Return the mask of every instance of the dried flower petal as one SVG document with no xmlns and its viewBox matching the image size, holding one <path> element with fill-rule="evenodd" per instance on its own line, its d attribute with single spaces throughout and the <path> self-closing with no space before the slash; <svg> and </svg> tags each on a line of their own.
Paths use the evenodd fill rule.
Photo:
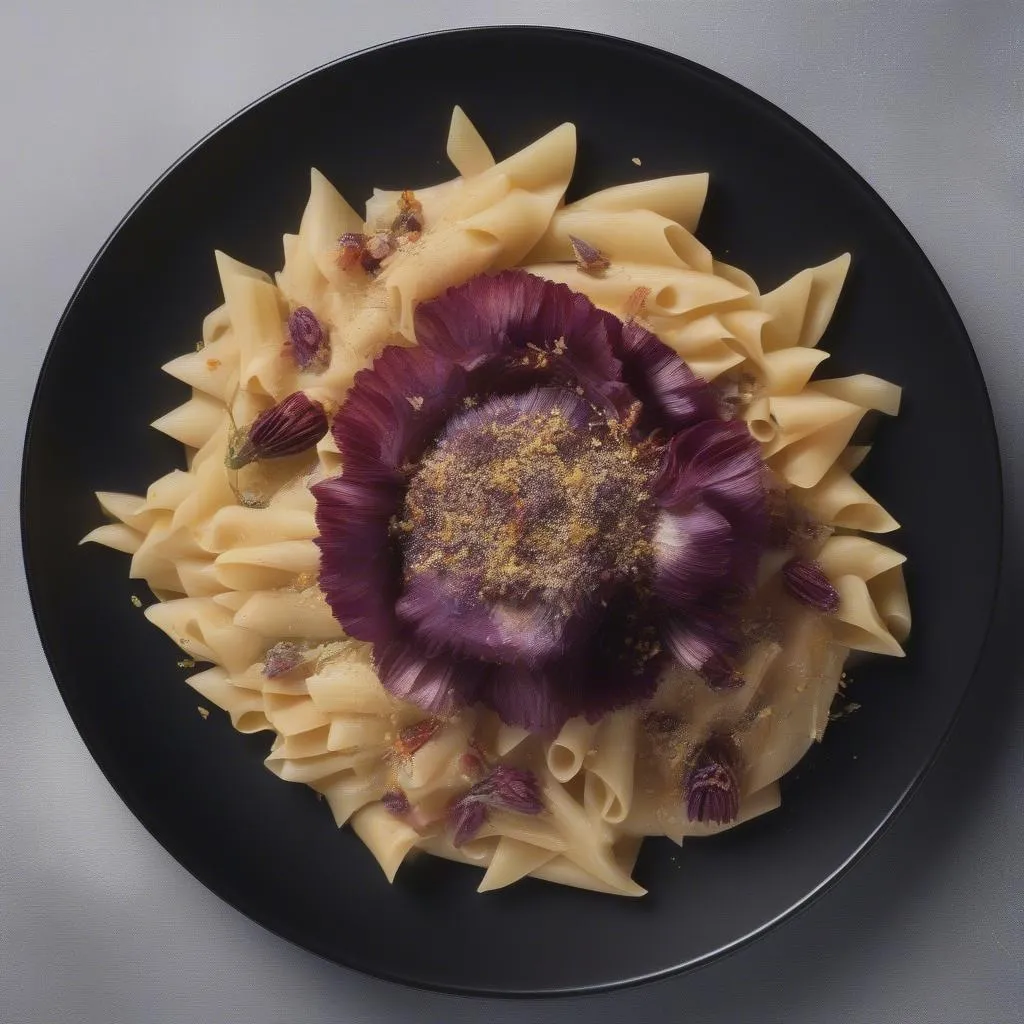
<svg viewBox="0 0 1024 1024">
<path fill-rule="evenodd" d="M 819 564 L 813 561 L 792 558 L 783 566 L 783 582 L 788 593 L 797 600 L 825 614 L 836 614 L 840 605 L 840 598 L 836 589 Z"/>
<path fill-rule="evenodd" d="M 704 823 L 726 824 L 734 820 L 738 814 L 740 801 L 738 771 L 739 767 L 739 754 L 733 742 L 725 737 L 712 737 L 705 744 L 698 754 L 684 781 L 684 793 L 688 820 Z"/>
<path fill-rule="evenodd" d="M 536 777 L 531 771 L 506 765 L 498 765 L 483 779 L 470 788 L 464 799 L 477 801 L 494 808 L 527 815 L 537 815 L 545 809 Z"/>
<path fill-rule="evenodd" d="M 610 261 L 595 247 L 589 243 L 573 235 L 568 235 L 574 253 L 578 268 L 585 272 L 591 273 L 606 270 L 610 265 Z"/>
<path fill-rule="evenodd" d="M 328 431 L 328 421 L 322 405 L 310 399 L 301 391 L 292 394 L 270 409 L 260 414 L 250 426 L 242 441 L 227 456 L 227 468 L 237 470 L 258 459 L 272 459 L 298 454 L 312 448 Z"/>
<path fill-rule="evenodd" d="M 287 324 L 290 352 L 297 366 L 304 371 L 322 372 L 328 364 L 330 353 L 329 336 L 313 312 L 308 307 L 300 306 L 290 314 Z"/>
<path fill-rule="evenodd" d="M 457 848 L 473 838 L 486 822 L 489 816 L 489 811 L 486 805 L 474 799 L 470 799 L 466 796 L 455 801 L 450 807 L 448 813 L 448 823 L 453 832 L 452 843 Z"/>
<path fill-rule="evenodd" d="M 263 675 L 269 678 L 275 678 L 294 670 L 304 659 L 304 651 L 300 646 L 290 641 L 282 641 L 273 645 L 266 653 L 263 669 Z"/>
<path fill-rule="evenodd" d="M 404 817 L 409 814 L 411 810 L 411 806 L 407 796 L 402 790 L 391 790 L 384 793 L 381 798 L 381 802 L 387 811 L 396 817 Z"/>
<path fill-rule="evenodd" d="M 410 726 L 403 728 L 394 742 L 393 747 L 396 753 L 403 757 L 410 757 L 430 741 L 440 728 L 442 723 L 438 718 L 428 718 Z"/>
<path fill-rule="evenodd" d="M 340 237 L 337 246 L 337 263 L 342 270 L 349 270 L 361 265 L 366 253 L 366 237 L 363 233 L 347 232 Z"/>
<path fill-rule="evenodd" d="M 632 291 L 627 299 L 623 311 L 623 320 L 628 322 L 643 316 L 646 310 L 646 303 L 651 293 L 651 288 L 644 286 L 639 286 Z"/>
</svg>

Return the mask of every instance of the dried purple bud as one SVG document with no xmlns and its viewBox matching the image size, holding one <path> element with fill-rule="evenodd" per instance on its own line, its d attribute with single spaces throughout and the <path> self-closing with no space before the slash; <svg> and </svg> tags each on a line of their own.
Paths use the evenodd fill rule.
<svg viewBox="0 0 1024 1024">
<path fill-rule="evenodd" d="M 263 412 L 254 420 L 240 444 L 228 453 L 227 464 L 229 469 L 237 470 L 258 459 L 273 459 L 301 453 L 314 446 L 328 431 L 328 421 L 323 406 L 309 398 L 301 391 L 292 394 L 270 409 Z"/>
<path fill-rule="evenodd" d="M 536 815 L 545 810 L 536 778 L 532 772 L 505 765 L 498 765 L 483 779 L 470 788 L 464 799 L 473 800 L 494 808 L 529 815 Z"/>
<path fill-rule="evenodd" d="M 340 237 L 338 242 L 337 261 L 340 268 L 344 270 L 352 269 L 356 266 L 361 264 L 366 252 L 366 237 L 363 233 L 347 232 Z"/>
<path fill-rule="evenodd" d="M 303 371 L 322 372 L 328 364 L 330 355 L 329 336 L 313 312 L 305 306 L 300 306 L 290 314 L 287 324 L 291 354 L 297 366 Z"/>
<path fill-rule="evenodd" d="M 450 807 L 448 813 L 448 823 L 453 832 L 452 842 L 455 847 L 459 847 L 474 837 L 487 821 L 489 814 L 487 806 L 467 796 L 455 801 Z"/>
<path fill-rule="evenodd" d="M 392 790 L 384 793 L 381 798 L 381 802 L 387 811 L 396 817 L 404 817 L 410 813 L 411 809 L 410 803 L 405 793 L 400 790 Z"/>
<path fill-rule="evenodd" d="M 688 820 L 704 823 L 727 824 L 738 816 L 740 795 L 738 778 L 739 754 L 734 744 L 728 737 L 711 737 L 699 752 L 695 761 L 684 781 L 684 793 Z"/>
<path fill-rule="evenodd" d="M 834 586 L 818 563 L 793 557 L 783 568 L 783 582 L 788 593 L 797 600 L 817 610 L 827 614 L 836 614 L 840 605 L 840 597 Z"/>
<path fill-rule="evenodd" d="M 296 644 L 289 641 L 282 641 L 275 644 L 267 651 L 263 668 L 263 675 L 269 678 L 275 678 L 294 670 L 304 659 L 304 651 Z"/>
<path fill-rule="evenodd" d="M 573 235 L 568 235 L 573 250 L 579 270 L 591 273 L 604 270 L 610 266 L 610 262 L 597 248 L 585 241 Z"/>
</svg>

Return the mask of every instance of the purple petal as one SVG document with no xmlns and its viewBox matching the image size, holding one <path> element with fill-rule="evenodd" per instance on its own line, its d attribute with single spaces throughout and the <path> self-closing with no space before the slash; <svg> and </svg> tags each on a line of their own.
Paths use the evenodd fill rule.
<svg viewBox="0 0 1024 1024">
<path fill-rule="evenodd" d="M 399 618 L 413 629 L 425 652 L 438 655 L 446 650 L 455 654 L 498 662 L 516 661 L 529 666 L 535 666 L 563 653 L 568 642 L 565 618 L 542 600 L 521 608 L 510 604 L 488 604 L 477 597 L 476 590 L 454 577 L 442 577 L 431 571 L 422 571 L 409 579 L 396 607 Z M 456 590 L 461 584 L 463 591 Z"/>
<path fill-rule="evenodd" d="M 765 498 L 765 472 L 759 446 L 742 421 L 707 420 L 678 434 L 671 441 L 665 454 L 660 472 L 652 487 L 662 507 L 673 509 L 687 508 L 700 499 L 718 510 L 731 520 L 741 515 L 750 521 L 748 528 L 758 527 L 763 530 L 766 525 Z"/>
<path fill-rule="evenodd" d="M 400 557 L 389 537 L 389 521 L 401 509 L 402 489 L 396 484 L 361 482 L 346 476 L 327 479 L 311 488 L 317 502 L 316 520 L 320 536 L 315 540 L 321 552 L 319 583 L 334 615 L 351 637 L 378 643 L 390 637 L 395 629 L 394 604 L 398 597 L 401 567 Z"/>
<path fill-rule="evenodd" d="M 545 809 L 536 777 L 531 771 L 506 765 L 498 765 L 483 779 L 472 786 L 464 799 L 474 800 L 494 808 L 527 815 L 538 815 Z"/>
<path fill-rule="evenodd" d="M 375 646 L 374 652 L 377 669 L 383 686 L 394 696 L 436 714 L 449 713 L 464 704 L 470 703 L 475 699 L 479 680 L 485 668 L 477 663 L 458 660 L 449 655 L 430 657 L 406 639 L 400 637 Z"/>
<path fill-rule="evenodd" d="M 825 614 L 834 614 L 839 610 L 840 600 L 838 592 L 819 564 L 813 561 L 792 558 L 783 566 L 783 579 L 784 585 L 789 594 L 799 601 Z"/>
<path fill-rule="evenodd" d="M 467 393 L 465 375 L 461 368 L 439 359 L 424 350 L 389 346 L 375 361 L 372 367 L 358 372 L 344 404 L 334 418 L 333 436 L 343 456 L 347 473 L 349 464 L 380 465 L 395 471 L 418 458 L 446 421 L 460 406 Z"/>
<path fill-rule="evenodd" d="M 620 415 L 628 408 L 629 395 L 622 385 L 621 366 L 613 351 L 620 345 L 621 323 L 612 315 L 598 310 L 586 297 L 561 284 L 555 284 L 521 271 L 506 271 L 494 276 L 481 275 L 416 308 L 415 332 L 420 346 L 473 372 L 475 385 L 492 385 L 505 378 L 514 378 L 524 373 L 523 360 L 530 362 L 532 378 L 583 388 L 589 402 Z M 518 362 L 521 370 L 518 375 L 513 372 Z"/>
<path fill-rule="evenodd" d="M 452 842 L 456 848 L 473 839 L 486 822 L 489 816 L 489 811 L 486 805 L 476 800 L 462 798 L 454 802 L 448 810 L 448 823 L 453 832 Z"/>
<path fill-rule="evenodd" d="M 503 722 L 537 733 L 556 732 L 569 718 L 581 715 L 594 722 L 608 712 L 645 700 L 653 694 L 664 659 L 657 630 L 639 614 L 634 596 L 625 594 L 609 601 L 603 617 L 594 626 L 590 642 L 573 646 L 566 656 L 533 668 L 520 664 L 501 665 L 481 684 L 480 699 L 497 713 Z"/>
<path fill-rule="evenodd" d="M 744 681 L 735 668 L 734 659 L 738 646 L 732 631 L 733 619 L 720 607 L 695 606 L 685 615 L 680 615 L 667 619 L 662 629 L 662 636 L 671 653 L 679 663 L 701 674 L 711 689 L 732 689 L 742 685 Z"/>
<path fill-rule="evenodd" d="M 504 723 L 538 733 L 555 732 L 577 712 L 573 709 L 579 702 L 580 694 L 572 692 L 575 688 L 565 676 L 550 668 L 531 669 L 517 664 L 499 665 L 485 681 L 480 692 L 482 702 L 495 711 Z"/>
<path fill-rule="evenodd" d="M 680 513 L 661 511 L 656 521 L 653 539 L 655 552 L 654 589 L 659 598 L 669 607 L 684 611 L 714 587 L 719 587 L 732 568 L 733 528 L 725 516 L 701 503 L 688 511 Z"/>
<path fill-rule="evenodd" d="M 712 737 L 699 752 L 693 766 L 684 780 L 684 793 L 688 820 L 705 823 L 728 824 L 738 816 L 740 798 L 738 772 L 739 762 L 738 753 L 732 741 L 724 737 Z"/>
<path fill-rule="evenodd" d="M 674 432 L 702 421 L 717 417 L 718 400 L 709 382 L 694 374 L 687 364 L 653 334 L 633 320 L 622 326 L 620 345 L 616 352 L 623 364 L 623 376 L 632 391 L 644 405 L 645 416 L 641 423 L 650 429 L 661 426 Z"/>
</svg>

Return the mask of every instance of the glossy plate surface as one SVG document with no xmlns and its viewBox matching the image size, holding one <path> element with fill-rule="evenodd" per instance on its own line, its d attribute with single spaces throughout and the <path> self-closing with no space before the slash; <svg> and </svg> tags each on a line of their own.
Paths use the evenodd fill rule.
<svg viewBox="0 0 1024 1024">
<path fill-rule="evenodd" d="M 246 109 L 193 149 L 132 210 L 89 269 L 57 330 L 40 379 L 29 425 L 23 479 L 24 552 L 33 605 L 54 678 L 90 751 L 126 803 L 156 838 L 212 891 L 275 932 L 344 965 L 405 982 L 453 990 L 513 994 L 594 990 L 691 967 L 756 934 L 818 893 L 889 820 L 937 751 L 969 682 L 990 617 L 1000 558 L 1001 498 L 997 447 L 985 388 L 970 344 L 945 290 L 913 240 L 875 193 L 827 147 L 779 110 L 728 80 L 676 57 L 623 41 L 554 29 L 478 29 L 413 39 L 351 57 L 311 73 Z M 623 181 L 690 171 L 709 170 L 712 184 L 699 235 L 716 255 L 749 271 L 766 291 L 798 270 L 850 250 L 854 268 L 824 344 L 827 375 L 877 373 L 906 387 L 903 415 L 883 426 L 861 479 L 906 527 L 889 540 L 907 554 L 915 625 L 907 660 L 873 659 L 853 671 L 852 695 L 863 709 L 841 722 L 784 783 L 782 810 L 710 841 L 647 841 L 635 874 L 651 895 L 637 902 L 531 882 L 479 897 L 477 871 L 426 858 L 404 867 L 392 888 L 354 834 L 336 830 L 327 810 L 306 787 L 283 784 L 261 766 L 269 737 L 236 735 L 219 711 L 203 720 L 176 664 L 181 655 L 128 600 L 146 589 L 126 580 L 127 557 L 76 541 L 99 521 L 94 489 L 144 492 L 148 482 L 182 462 L 179 446 L 146 425 L 186 396 L 158 367 L 196 342 L 203 314 L 221 302 L 213 248 L 272 271 L 281 265 L 281 233 L 296 230 L 314 164 L 357 206 L 374 187 L 426 186 L 449 175 L 443 144 L 452 107 L 463 105 L 500 159 L 565 119 L 577 123 L 580 144 L 573 196 Z"/>
</svg>

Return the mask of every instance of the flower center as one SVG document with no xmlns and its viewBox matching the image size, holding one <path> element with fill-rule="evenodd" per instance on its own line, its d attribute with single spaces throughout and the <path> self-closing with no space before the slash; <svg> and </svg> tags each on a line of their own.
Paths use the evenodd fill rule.
<svg viewBox="0 0 1024 1024">
<path fill-rule="evenodd" d="M 651 540 L 655 511 L 649 485 L 658 465 L 654 446 L 632 444 L 627 427 L 607 420 L 572 390 L 548 386 L 517 395 L 496 397 L 451 419 L 433 450 L 421 460 L 409 485 L 397 532 L 402 542 L 407 596 L 425 583 L 443 594 L 449 612 L 448 635 L 463 633 L 464 649 L 497 660 L 541 660 L 562 649 L 567 624 L 583 619 L 611 595 L 619 583 L 647 578 L 653 554 Z"/>
</svg>

